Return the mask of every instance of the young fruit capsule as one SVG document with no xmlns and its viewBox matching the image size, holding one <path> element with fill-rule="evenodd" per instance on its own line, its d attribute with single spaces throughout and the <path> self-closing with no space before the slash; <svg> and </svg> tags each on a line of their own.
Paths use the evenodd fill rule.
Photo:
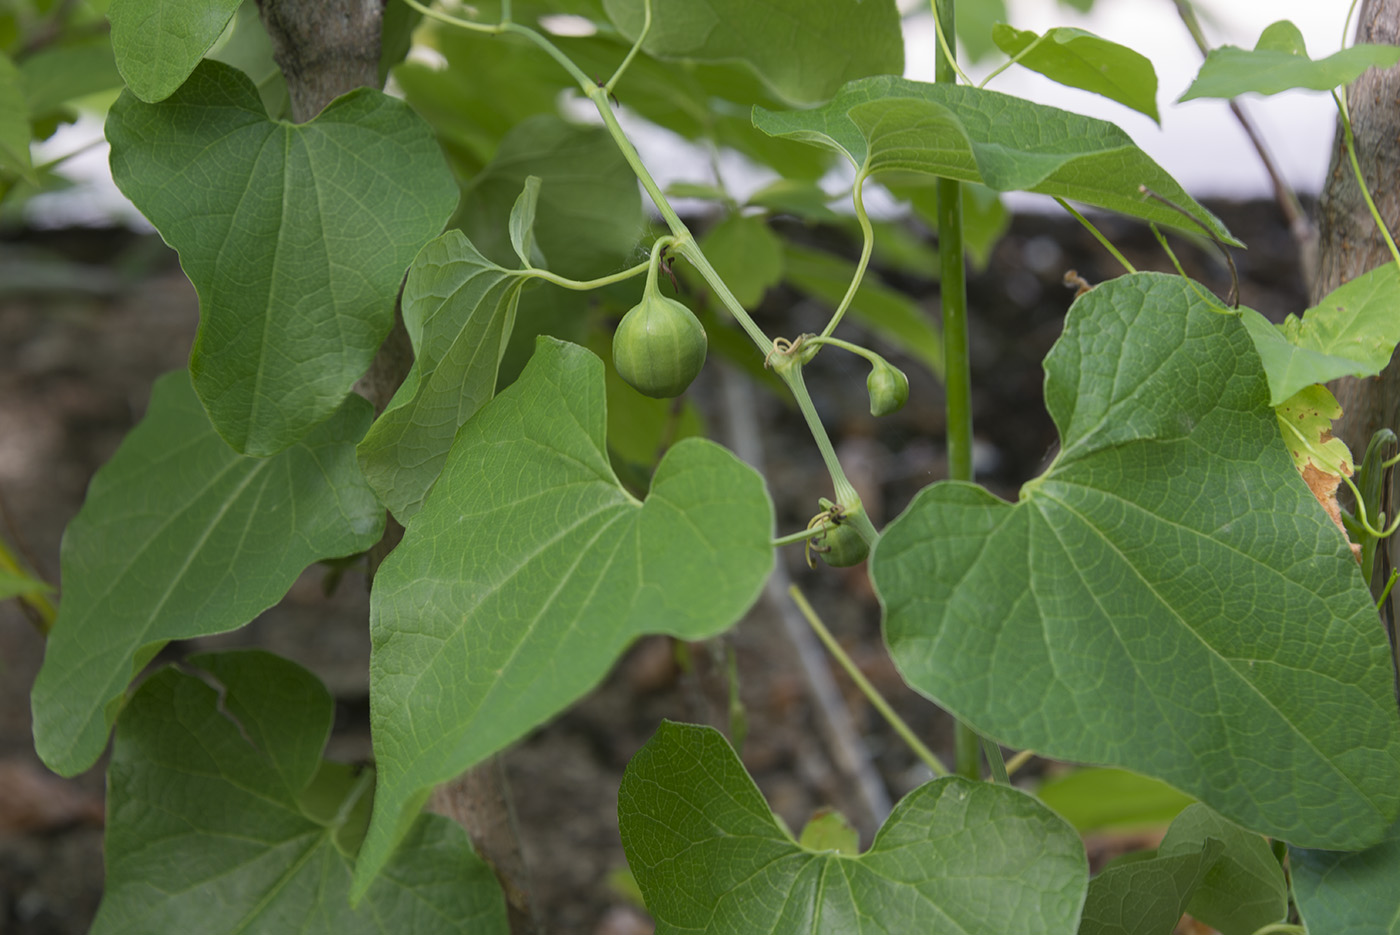
<svg viewBox="0 0 1400 935">
<path fill-rule="evenodd" d="M 847 522 L 837 525 L 832 525 L 820 540 L 821 550 L 816 550 L 826 564 L 835 567 L 851 567 L 867 559 L 869 552 L 869 546 L 856 529 Z"/>
<path fill-rule="evenodd" d="M 908 379 L 902 371 L 882 360 L 874 365 L 867 379 L 867 385 L 870 401 L 870 409 L 872 416 L 878 417 L 890 414 L 900 409 L 907 401 L 909 394 Z"/>
<path fill-rule="evenodd" d="M 668 398 L 680 395 L 701 371 L 707 353 L 707 338 L 703 328 L 693 313 L 681 303 L 649 290 L 640 303 L 627 312 L 617 327 L 613 339 L 613 362 L 620 376 L 630 385 L 644 395 L 655 398 Z"/>
</svg>

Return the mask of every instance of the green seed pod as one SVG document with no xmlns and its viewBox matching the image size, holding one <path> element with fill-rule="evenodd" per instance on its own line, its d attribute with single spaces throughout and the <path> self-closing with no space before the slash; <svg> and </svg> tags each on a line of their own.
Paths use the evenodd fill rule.
<svg viewBox="0 0 1400 935">
<path fill-rule="evenodd" d="M 902 371 L 886 362 L 882 361 L 873 366 L 867 380 L 871 414 L 877 417 L 888 415 L 899 410 L 906 403 L 909 393 L 908 379 Z"/>
<path fill-rule="evenodd" d="M 681 303 L 650 291 L 620 321 L 613 338 L 613 362 L 620 376 L 630 385 L 644 395 L 655 398 L 668 398 L 680 395 L 700 372 L 706 358 L 707 340 L 703 327 L 693 313 Z"/>
<path fill-rule="evenodd" d="M 835 567 L 851 567 L 866 559 L 869 553 L 869 546 L 856 529 L 848 523 L 832 525 L 819 543 L 824 547 L 819 553 L 826 564 Z"/>
</svg>

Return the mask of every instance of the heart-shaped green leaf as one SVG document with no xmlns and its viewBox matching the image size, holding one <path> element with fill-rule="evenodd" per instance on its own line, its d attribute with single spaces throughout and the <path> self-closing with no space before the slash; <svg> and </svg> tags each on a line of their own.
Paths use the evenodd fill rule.
<svg viewBox="0 0 1400 935">
<path fill-rule="evenodd" d="M 402 315 L 415 355 L 414 363 L 402 385 L 358 447 L 360 463 L 371 486 L 399 521 L 406 524 L 416 513 L 441 470 L 458 428 L 493 396 L 499 364 L 509 336 L 524 277 L 486 260 L 458 230 L 447 232 L 424 247 L 409 272 L 402 296 Z"/>
<path fill-rule="evenodd" d="M 1376 842 L 1400 809 L 1400 733 L 1387 640 L 1348 544 L 1303 483 L 1283 446 L 1258 357 L 1237 317 L 1217 311 L 1182 278 L 1143 273 L 1101 284 L 1074 303 L 1063 336 L 1046 359 L 1046 399 L 1064 445 L 1048 472 L 1025 485 L 1014 505 L 968 483 L 940 483 L 925 489 L 886 531 L 871 555 L 871 574 L 886 611 L 886 636 L 894 659 L 909 683 L 992 738 L 1058 758 L 1130 768 L 1167 781 L 1252 830 L 1319 846 L 1356 847 Z"/>
<path fill-rule="evenodd" d="M 121 716 L 109 771 L 108 814 L 104 850 L 107 878 L 93 934 L 295 932 L 307 935 L 379 935 L 387 930 L 426 935 L 503 935 L 508 931 L 502 894 L 491 869 L 473 853 L 465 832 L 442 816 L 421 816 L 396 858 L 354 911 L 348 901 L 353 853 L 366 818 L 373 779 L 349 766 L 320 760 L 334 717 L 332 698 L 315 676 L 293 663 L 257 650 L 191 657 L 192 673 L 166 668 L 143 683 Z"/>
<path fill-rule="evenodd" d="M 394 300 L 402 275 L 420 247 L 440 231 L 456 203 L 456 190 L 428 126 L 402 102 L 365 88 L 336 99 L 311 123 L 295 125 L 268 120 L 252 81 L 230 66 L 206 60 L 173 97 L 148 105 L 125 93 L 112 108 L 107 124 L 114 181 L 180 253 L 182 266 L 200 294 L 201 322 L 190 363 L 195 386 L 220 434 L 239 452 L 265 456 L 287 447 L 335 411 L 369 363 L 392 323 Z"/>
<path fill-rule="evenodd" d="M 1113 124 L 986 90 L 964 86 L 922 83 L 894 77 L 876 77 L 850 82 L 829 103 L 812 110 L 777 112 L 755 107 L 754 124 L 771 135 L 801 140 L 836 151 L 847 157 L 863 176 L 891 171 L 912 172 L 981 183 L 997 191 L 1026 190 L 1096 205 L 1166 226 L 1199 233 L 1199 228 L 1170 208 L 1141 194 L 1141 185 L 1188 209 L 1224 241 L 1239 245 L 1220 221 L 1198 204 L 1162 169 Z"/>
<path fill-rule="evenodd" d="M 1349 375 L 1359 377 L 1377 376 L 1388 364 L 1400 338 L 1400 270 L 1390 262 L 1341 285 L 1300 317 L 1289 315 L 1281 325 L 1275 326 L 1253 309 L 1241 309 L 1241 316 L 1267 372 L 1271 404 L 1277 406 L 1308 386 Z"/>
<path fill-rule="evenodd" d="M 1294 893 L 1300 914 L 1309 931 L 1331 935 L 1400 935 L 1400 864 L 1400 823 L 1391 828 L 1386 841 L 1364 851 L 1350 853 L 1289 849 Z"/>
<path fill-rule="evenodd" d="M 162 377 L 154 387 L 147 415 L 91 482 L 84 505 L 65 532 L 62 549 L 62 602 L 32 694 L 35 746 L 49 767 L 68 776 L 88 768 L 101 753 L 128 683 L 167 641 L 234 630 L 279 600 L 304 568 L 318 559 L 350 555 L 369 548 L 382 533 L 383 513 L 355 463 L 354 446 L 371 421 L 370 406 L 358 396 L 346 401 L 337 414 L 291 448 L 267 460 L 240 456 L 219 439 L 183 371 Z"/>
<path fill-rule="evenodd" d="M 651 0 L 651 25 L 641 48 L 657 58 L 695 62 L 743 62 L 755 71 L 772 91 L 793 104 L 814 103 L 827 99 L 846 81 L 871 75 L 903 73 L 904 45 L 898 9 L 893 0 L 867 0 L 854 4 L 846 0 L 769 0 L 758 4 L 743 0 Z M 645 19 L 644 0 L 602 0 L 608 15 L 630 42 L 640 33 Z"/>
<path fill-rule="evenodd" d="M 619 792 L 619 823 L 628 862 L 657 923 L 657 935 L 696 932 L 724 935 L 955 932 L 1019 935 L 1073 932 L 1086 891 L 1087 867 L 1081 840 L 1065 822 L 1031 797 L 1009 787 L 948 778 L 925 784 L 900 801 L 866 852 L 857 856 L 802 847 L 775 817 L 726 740 L 712 728 L 666 722 L 629 764 Z"/>
<path fill-rule="evenodd" d="M 133 93 L 144 102 L 153 103 L 167 98 L 185 82 L 235 14 L 242 0 L 111 0 L 108 14 L 111 22 L 111 39 L 120 73 Z"/>
<path fill-rule="evenodd" d="M 1020 55 L 1019 64 L 1064 85 L 1089 91 L 1111 99 L 1143 114 L 1160 124 L 1156 98 L 1158 83 L 1151 61 L 1133 50 L 1080 29 L 1065 27 L 1051 28 L 1041 36 L 999 22 L 992 29 L 993 40 L 1002 51 L 1012 56 Z"/>
<path fill-rule="evenodd" d="M 1175 819 L 1158 848 L 1158 856 L 1165 858 L 1201 853 L 1210 839 L 1220 841 L 1223 849 L 1194 892 L 1186 908 L 1194 918 L 1210 926 L 1223 935 L 1250 935 L 1270 924 L 1285 921 L 1288 910 L 1287 884 L 1282 868 L 1265 839 L 1230 822 L 1203 804 L 1196 803 L 1187 808 Z"/>
<path fill-rule="evenodd" d="M 605 450 L 604 372 L 600 360 L 580 347 L 541 336 L 535 355 L 521 377 L 461 428 L 441 476 L 398 547 L 379 570 L 372 595 L 371 717 L 381 780 L 373 820 L 357 869 L 357 892 L 364 892 L 434 785 L 460 773 L 545 721 L 593 687 L 632 640 L 646 633 L 668 633 L 692 640 L 716 634 L 735 622 L 757 596 L 772 566 L 772 507 L 760 477 L 727 451 L 701 439 L 687 439 L 672 447 L 658 467 L 644 505 L 618 485 Z"/>
<path fill-rule="evenodd" d="M 1231 98 L 1246 93 L 1269 95 L 1296 88 L 1325 91 L 1350 83 L 1371 67 L 1388 68 L 1400 61 L 1400 48 L 1389 45 L 1365 44 L 1352 46 L 1316 62 L 1307 55 L 1302 34 L 1292 22 L 1283 19 L 1265 28 L 1253 51 L 1227 45 L 1211 50 L 1192 84 L 1179 100 L 1183 102 L 1198 98 Z"/>
<path fill-rule="evenodd" d="M 1132 854 L 1107 867 L 1090 881 L 1078 935 L 1170 935 L 1211 868 L 1224 850 L 1224 844 L 1211 838 L 1193 850 L 1169 857 L 1146 854 Z"/>
</svg>

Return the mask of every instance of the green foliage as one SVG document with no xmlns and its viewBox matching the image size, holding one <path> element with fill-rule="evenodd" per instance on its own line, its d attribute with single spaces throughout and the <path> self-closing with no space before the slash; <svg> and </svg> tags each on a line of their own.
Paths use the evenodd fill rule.
<svg viewBox="0 0 1400 935">
<path fill-rule="evenodd" d="M 195 4 L 182 0 L 112 0 L 109 13 L 116 64 L 130 91 L 143 102 L 152 103 L 164 100 L 177 90 L 191 75 L 237 11 L 242 0 L 204 0 Z"/>
<path fill-rule="evenodd" d="M 737 300 L 746 308 L 756 308 L 768 289 L 782 281 L 784 270 L 783 243 L 760 217 L 736 215 L 728 217 L 707 231 L 701 241 L 701 245 L 714 268 L 724 280 Z M 704 283 L 698 276 L 692 275 L 690 279 Z"/>
<path fill-rule="evenodd" d="M 442 475 L 399 546 L 379 570 L 372 598 L 371 698 L 380 787 L 373 820 L 357 870 L 357 891 L 363 893 L 407 828 L 429 789 L 502 748 L 591 690 L 632 640 L 646 633 L 667 633 L 691 640 L 714 635 L 729 626 L 753 603 L 772 565 L 772 508 L 760 478 L 726 451 L 704 440 L 688 439 L 674 446 L 658 466 L 646 503 L 639 503 L 617 483 L 605 451 L 602 365 L 583 348 L 541 337 L 535 356 L 520 377 L 459 432 Z"/>
<path fill-rule="evenodd" d="M 13 572 L 0 568 L 0 600 L 7 600 L 11 598 L 45 594 L 53 591 L 47 584 L 28 575 L 20 572 Z"/>
<path fill-rule="evenodd" d="M 473 853 L 465 833 L 442 816 L 420 816 L 395 859 L 355 911 L 347 901 L 354 854 L 367 817 L 373 773 L 320 759 L 334 716 L 331 696 L 314 676 L 290 662 L 256 651 L 191 657 L 189 672 L 166 667 L 143 683 L 124 712 L 114 743 L 105 844 L 108 883 L 92 933 L 291 931 L 345 935 L 383 933 L 387 918 L 419 935 L 505 935 L 505 905 L 491 869 Z"/>
<path fill-rule="evenodd" d="M 1395 885 L 1400 876 L 1400 829 L 1400 825 L 1391 827 L 1384 842 L 1359 853 L 1332 852 L 1289 849 L 1294 892 L 1300 915 L 1311 931 L 1333 935 L 1397 935 L 1400 931 L 1400 889 Z"/>
<path fill-rule="evenodd" d="M 1167 824 L 1193 801 L 1190 797 L 1155 779 L 1125 770 L 1100 768 L 1082 768 L 1044 782 L 1036 790 L 1037 797 L 1063 817 L 1081 833 L 1100 831 L 1138 831 Z"/>
<path fill-rule="evenodd" d="M 1215 840 L 1224 845 L 1221 853 L 1200 881 L 1186 908 L 1194 918 L 1211 926 L 1223 935 L 1250 935 L 1267 925 L 1284 921 L 1288 911 L 1288 887 L 1282 869 L 1267 841 L 1259 835 L 1248 832 L 1200 804 L 1195 804 L 1183 811 L 1172 824 L 1157 850 L 1159 858 L 1168 858 L 1205 852 L 1209 841 Z"/>
<path fill-rule="evenodd" d="M 1050 29 L 1041 36 L 1000 23 L 993 28 L 992 36 L 998 47 L 1009 56 L 1020 55 L 1019 64 L 1062 84 L 1099 94 L 1161 122 L 1156 102 L 1157 78 L 1150 60 L 1131 49 L 1079 29 L 1064 27 Z"/>
<path fill-rule="evenodd" d="M 350 555 L 368 549 L 382 533 L 383 514 L 355 465 L 354 446 L 370 422 L 369 405 L 357 397 L 346 401 L 335 415 L 293 446 L 266 460 L 238 455 L 219 438 L 192 390 L 186 372 L 164 376 L 154 387 L 148 413 L 92 481 L 83 508 L 67 529 L 62 548 L 63 600 L 32 695 L 35 745 L 49 767 L 67 776 L 88 768 L 100 756 L 129 680 L 170 640 L 228 631 L 244 624 L 280 599 L 303 569 L 319 559 Z"/>
<path fill-rule="evenodd" d="M 20 71 L 8 57 L 0 54 L 0 168 L 14 171 L 33 180 L 33 170 L 29 150 L 31 135 L 27 118 L 28 106 L 26 101 L 24 80 Z"/>
<path fill-rule="evenodd" d="M 756 107 L 753 122 L 767 133 L 828 148 L 846 157 L 862 176 L 891 172 L 913 172 L 983 184 L 996 191 L 1027 190 L 1104 207 L 1166 226 L 1195 232 L 1197 228 L 1175 211 L 1153 200 L 1143 199 L 1139 189 L 1143 185 L 1191 211 L 1225 242 L 1239 245 L 1220 222 L 1198 204 L 1115 125 L 985 90 L 963 86 L 926 84 L 893 77 L 877 77 L 848 83 L 828 104 L 812 110 L 776 112 Z"/>
<path fill-rule="evenodd" d="M 870 560 L 892 656 L 910 684 L 1001 742 L 1061 758 L 1128 767 L 1165 780 L 1247 827 L 1292 840 L 1343 848 L 1372 844 L 1400 808 L 1400 721 L 1394 703 L 1388 645 L 1347 544 L 1302 483 L 1282 445 L 1258 360 L 1236 318 L 1216 312 L 1181 278 L 1139 273 L 1100 285 L 1074 303 L 1063 336 L 1047 358 L 1046 402 L 1062 434 L 1062 450 L 1047 473 L 1027 484 L 1014 505 L 966 483 L 934 483 L 885 531 Z M 1277 770 L 1280 757 L 1300 772 Z"/>
<path fill-rule="evenodd" d="M 1400 272 L 1394 264 L 1387 263 L 1341 285 L 1300 317 L 1291 314 L 1277 327 L 1252 309 L 1240 309 L 1240 315 L 1268 375 L 1271 404 L 1277 406 L 1311 384 L 1325 383 L 1343 376 L 1376 377 L 1390 360 L 1393 349 L 1400 340 L 1400 317 L 1394 313 L 1400 302 Z"/>
<path fill-rule="evenodd" d="M 183 268 L 200 293 L 201 325 L 190 360 L 194 384 L 220 434 L 239 452 L 266 456 L 288 447 L 334 412 L 366 369 L 392 324 L 394 299 L 404 270 L 420 247 L 438 232 L 454 206 L 455 194 L 426 125 L 401 102 L 365 88 L 338 99 L 308 124 L 292 125 L 268 120 L 253 82 L 229 65 L 205 61 L 176 93 L 160 104 L 145 104 L 126 92 L 112 109 L 107 126 L 114 180 L 180 253 Z M 347 197 L 322 197 L 322 191 L 347 192 Z"/>
<path fill-rule="evenodd" d="M 1080 935 L 1170 935 L 1209 871 L 1224 850 L 1222 842 L 1211 839 L 1198 848 L 1172 857 L 1145 855 L 1138 859 L 1121 860 L 1107 867 L 1090 882 L 1079 929 Z"/>
<path fill-rule="evenodd" d="M 619 818 L 624 850 L 661 935 L 692 931 L 831 935 L 859 930 L 863 920 L 878 919 L 879 930 L 894 932 L 941 931 L 1016 933 L 1071 932 L 1083 899 L 1088 869 L 1078 836 L 1057 816 L 1025 794 L 1007 787 L 949 778 L 924 785 L 901 800 L 865 853 L 853 857 L 827 848 L 811 849 L 794 840 L 775 816 L 723 737 L 711 728 L 666 722 L 630 763 L 619 792 Z"/>
<path fill-rule="evenodd" d="M 858 5 L 842 0 L 771 0 L 760 5 L 744 0 L 652 0 L 652 26 L 641 48 L 657 58 L 693 62 L 744 62 L 779 96 L 795 105 L 824 102 L 846 81 L 871 75 L 902 73 L 904 68 L 903 41 L 898 11 L 893 0 L 866 0 Z M 643 21 L 643 0 L 604 0 L 605 10 L 630 42 L 639 34 Z"/>
<path fill-rule="evenodd" d="M 1295 88 L 1328 91 L 1354 80 L 1370 67 L 1388 68 L 1400 61 L 1400 48 L 1387 45 L 1355 45 L 1321 60 L 1313 60 L 1307 54 L 1301 33 L 1293 23 L 1284 19 L 1265 28 L 1252 52 L 1228 45 L 1211 50 L 1194 81 L 1181 98 L 1182 102 L 1199 98 L 1230 98 L 1247 93 L 1270 95 Z"/>
</svg>

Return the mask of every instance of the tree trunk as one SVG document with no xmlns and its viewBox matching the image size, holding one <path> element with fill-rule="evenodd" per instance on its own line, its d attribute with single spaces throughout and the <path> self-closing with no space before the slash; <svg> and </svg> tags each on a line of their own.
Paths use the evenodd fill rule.
<svg viewBox="0 0 1400 935">
<path fill-rule="evenodd" d="M 1364 202 L 1346 152 L 1340 124 L 1335 137 L 1331 166 L 1319 200 L 1320 258 L 1312 298 L 1314 304 L 1340 285 L 1393 259 Z M 1346 90 L 1361 172 L 1383 219 L 1393 231 L 1400 229 L 1400 66 L 1386 70 L 1370 69 Z M 1336 432 L 1359 459 L 1375 431 L 1383 427 L 1400 428 L 1400 368 L 1393 362 L 1379 378 L 1360 380 L 1351 377 L 1334 382 L 1331 387 L 1345 413 L 1336 425 Z M 1400 0 L 1364 0 L 1360 10 L 1355 43 L 1400 44 Z M 1382 583 L 1396 562 L 1394 539 L 1378 552 L 1376 573 Z M 1387 514 L 1395 512 L 1392 504 L 1400 503 L 1394 478 L 1383 495 Z M 1387 608 L 1387 621 L 1394 620 L 1393 608 Z"/>
<path fill-rule="evenodd" d="M 273 46 L 274 56 L 286 79 L 294 121 L 310 121 L 338 96 L 361 87 L 379 87 L 384 0 L 259 0 L 262 19 Z M 493 867 L 505 893 L 512 934 L 521 935 L 536 932 L 528 889 L 528 880 L 504 770 L 498 759 L 493 759 L 435 790 L 430 807 L 466 829 L 478 854 Z M 358 387 L 381 414 L 410 369 L 414 355 L 397 308 L 394 327 Z M 402 536 L 403 528 L 390 516 L 385 538 L 370 553 L 370 576 Z"/>
</svg>

